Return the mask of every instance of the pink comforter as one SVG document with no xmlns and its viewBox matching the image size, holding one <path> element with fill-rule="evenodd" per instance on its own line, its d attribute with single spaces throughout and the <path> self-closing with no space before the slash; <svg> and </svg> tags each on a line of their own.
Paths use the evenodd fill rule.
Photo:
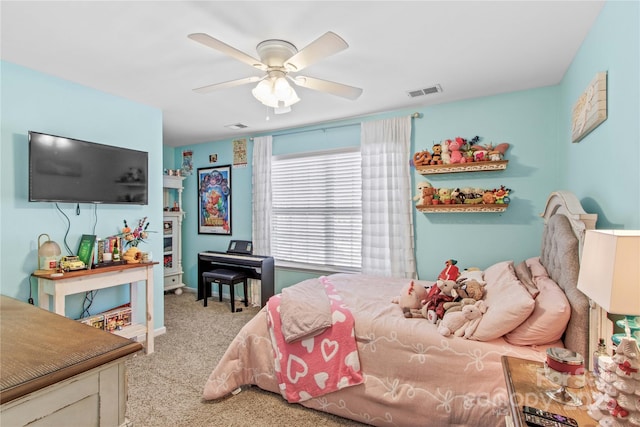
<svg viewBox="0 0 640 427">
<path fill-rule="evenodd" d="M 444 337 L 437 332 L 436 326 L 423 319 L 405 319 L 398 305 L 390 302 L 399 292 L 408 279 L 374 277 L 358 275 L 339 274 L 328 277 L 355 318 L 355 332 L 364 383 L 305 401 L 301 405 L 373 425 L 392 426 L 501 426 L 508 411 L 506 388 L 500 358 L 502 354 L 534 360 L 544 360 L 546 347 L 542 348 L 512 346 L 501 338 L 490 342 L 480 342 L 454 337 Z M 278 381 L 274 367 L 273 352 L 267 326 L 267 310 L 263 309 L 242 329 L 210 376 L 205 386 L 203 396 L 207 400 L 223 397 L 242 385 L 252 384 L 269 391 L 279 394 Z M 549 346 L 562 346 L 560 341 Z"/>
</svg>

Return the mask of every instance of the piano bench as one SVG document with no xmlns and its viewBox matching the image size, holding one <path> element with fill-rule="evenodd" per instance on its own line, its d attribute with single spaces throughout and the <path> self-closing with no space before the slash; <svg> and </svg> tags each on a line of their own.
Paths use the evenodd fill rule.
<svg viewBox="0 0 640 427">
<path fill-rule="evenodd" d="M 222 286 L 227 284 L 230 288 L 230 295 L 231 311 L 235 313 L 235 300 L 234 289 L 236 284 L 243 283 L 244 287 L 244 303 L 246 308 L 248 305 L 248 277 L 244 272 L 235 270 L 223 269 L 218 269 L 210 271 L 204 272 L 203 271 L 202 276 L 205 289 L 209 286 L 209 282 L 216 283 L 218 284 L 219 301 L 222 301 Z M 204 301 L 204 307 L 207 307 L 207 294 L 210 292 L 205 292 Z"/>
</svg>

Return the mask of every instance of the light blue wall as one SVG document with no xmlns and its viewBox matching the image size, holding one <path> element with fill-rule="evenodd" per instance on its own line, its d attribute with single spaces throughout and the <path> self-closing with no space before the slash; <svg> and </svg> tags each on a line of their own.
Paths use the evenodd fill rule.
<svg viewBox="0 0 640 427">
<path fill-rule="evenodd" d="M 364 118 L 370 120 L 420 112 L 424 118 L 414 120 L 413 152 L 431 147 L 434 142 L 458 136 L 469 138 L 479 134 L 483 143 L 509 142 L 512 146 L 507 153 L 509 165 L 506 171 L 472 173 L 422 177 L 413 171 L 413 183 L 426 179 L 438 186 L 475 186 L 492 188 L 503 184 L 512 189 L 512 203 L 505 213 L 470 214 L 424 214 L 415 212 L 416 254 L 420 278 L 433 279 L 442 268 L 445 258 L 456 258 L 462 268 L 473 266 L 483 267 L 504 259 L 520 260 L 538 254 L 542 224 L 540 216 L 550 191 L 566 189 L 577 194 L 588 211 L 600 214 L 599 229 L 606 225 L 640 229 L 640 199 L 638 113 L 639 100 L 638 87 L 638 2 L 608 2 L 560 85 L 406 111 L 397 111 Z M 570 144 L 570 119 L 572 105 L 597 71 L 609 70 L 609 119 L 579 144 Z M 187 214 L 183 241 L 185 282 L 189 287 L 197 287 L 197 253 L 202 250 L 225 250 L 229 238 L 196 235 L 196 216 Z M 298 150 L 320 151 L 335 140 L 332 132 L 314 132 L 317 126 L 298 129 L 294 135 L 274 138 L 274 154 Z M 174 150 L 175 165 L 180 165 L 181 149 L 194 149 L 194 167 L 207 166 L 208 153 L 219 153 L 219 165 L 232 163 L 231 144 L 229 140 L 195 145 Z M 234 168 L 234 200 L 251 198 L 250 166 L 239 171 Z M 245 210 L 234 209 L 234 238 L 250 238 L 251 212 L 248 203 Z M 276 270 L 276 291 L 310 276 L 305 273 Z M 192 177 L 186 181 L 185 207 L 187 211 L 195 209 L 195 183 Z M 350 120 L 328 124 L 326 128 L 356 123 Z M 348 134 L 355 144 L 359 144 L 359 132 Z M 236 234 L 236 224 L 241 224 L 242 234 Z M 249 141 L 249 159 L 253 147 Z M 242 183 L 235 179 L 242 175 Z"/>
<path fill-rule="evenodd" d="M 504 213 L 415 214 L 416 254 L 420 278 L 433 279 L 444 266 L 445 259 L 456 258 L 461 268 L 474 267 L 484 268 L 503 259 L 522 260 L 538 253 L 542 224 L 538 214 L 543 210 L 548 194 L 557 188 L 558 165 L 556 157 L 551 155 L 556 137 L 557 87 L 550 87 L 435 106 L 424 110 L 424 118 L 415 121 L 415 134 L 414 151 L 430 148 L 434 142 L 459 136 L 470 139 L 477 135 L 481 137 L 481 143 L 496 145 L 503 142 L 511 144 L 505 156 L 510 161 L 505 171 L 467 173 L 422 176 L 414 174 L 415 183 L 427 179 L 436 187 L 456 188 L 461 187 L 499 188 L 502 184 L 511 189 L 511 204 Z"/>
<path fill-rule="evenodd" d="M 461 214 L 429 215 L 415 212 L 416 253 L 420 278 L 430 279 L 437 276 L 447 258 L 456 258 L 461 266 L 487 266 L 497 261 L 508 258 L 522 259 L 537 254 L 541 224 L 537 214 L 542 211 L 548 193 L 556 188 L 558 171 L 557 158 L 547 155 L 556 140 L 556 127 L 558 87 L 552 87 L 467 101 L 408 111 L 399 111 L 365 118 L 369 120 L 421 112 L 424 118 L 414 120 L 414 139 L 412 151 L 432 146 L 433 142 L 458 136 L 469 138 L 479 134 L 485 143 L 509 142 L 512 146 L 507 154 L 510 162 L 507 171 L 432 176 L 428 178 L 435 186 L 460 187 L 468 186 L 494 188 L 503 184 L 513 189 L 512 204 L 505 213 Z M 324 127 L 307 127 L 274 136 L 274 155 L 294 152 L 315 151 L 351 145 L 359 145 L 360 133 L 358 122 L 351 120 L 329 124 Z M 185 179 L 185 194 L 183 198 L 187 212 L 183 236 L 183 264 L 186 284 L 191 287 L 197 286 L 197 252 L 204 250 L 226 250 L 229 237 L 197 235 L 196 215 L 189 215 L 196 207 L 196 184 L 193 176 Z M 251 196 L 251 170 L 250 166 L 233 170 L 233 239 L 250 238 L 251 220 L 250 204 L 237 209 L 238 198 L 242 198 L 243 202 Z M 183 148 L 194 151 L 194 168 L 208 166 L 208 154 L 218 154 L 219 164 L 232 163 L 231 140 L 184 147 L 176 150 L 174 164 L 178 166 Z M 281 269 L 276 270 L 276 291 L 300 280 L 317 275 Z M 427 179 L 414 172 L 413 181 Z M 252 144 L 249 140 L 249 156 L 252 152 Z M 236 235 L 238 223 L 241 229 Z"/>
<path fill-rule="evenodd" d="M 11 63 L 1 62 L 1 102 L 2 106 L 0 156 L 1 173 L 0 224 L 0 285 L 2 294 L 26 301 L 30 290 L 37 304 L 37 290 L 35 282 L 29 275 L 37 268 L 37 238 L 42 233 L 47 233 L 52 239 L 60 244 L 64 254 L 68 254 L 64 247 L 64 241 L 75 253 L 81 234 L 95 234 L 101 237 L 117 233 L 124 219 L 132 223 L 145 216 L 149 217 L 152 230 L 162 231 L 162 115 L 159 110 L 104 93 L 28 69 Z M 76 215 L 76 204 L 59 204 L 62 214 L 53 203 L 34 203 L 28 201 L 28 130 L 37 131 L 149 152 L 149 204 L 145 206 L 99 205 L 95 211 L 92 204 L 80 204 L 80 214 Z M 128 285 L 102 290 L 97 294 L 91 313 L 100 312 L 128 301 Z M 163 327 L 163 277 L 161 264 L 154 267 L 155 295 L 155 328 Z M 83 294 L 66 298 L 67 316 L 77 318 L 81 314 Z M 161 234 L 153 235 L 141 248 L 152 252 L 161 260 L 162 246 Z M 69 218 L 71 225 L 66 237 L 67 222 L 62 213 Z"/>
<path fill-rule="evenodd" d="M 574 191 L 580 198 L 586 209 L 599 215 L 597 228 L 611 228 L 640 229 L 640 42 L 640 3 L 636 1 L 608 1 L 570 67 L 561 85 L 560 108 L 561 116 L 558 143 L 563 160 L 568 167 L 561 171 L 560 179 L 561 185 Z M 578 143 L 571 143 L 571 111 L 575 102 L 596 74 L 603 71 L 608 72 L 608 119 Z"/>
</svg>

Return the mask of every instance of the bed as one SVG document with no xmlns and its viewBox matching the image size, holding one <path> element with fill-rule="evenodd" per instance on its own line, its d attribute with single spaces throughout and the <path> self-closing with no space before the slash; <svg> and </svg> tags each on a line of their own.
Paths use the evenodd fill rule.
<svg viewBox="0 0 640 427">
<path fill-rule="evenodd" d="M 304 281 L 291 287 L 293 291 L 320 284 L 353 316 L 352 328 L 360 369 L 350 380 L 329 392 L 297 395 L 285 393 L 291 384 L 283 385 L 283 372 L 292 367 L 285 363 L 274 336 L 273 312 L 266 306 L 239 332 L 205 384 L 203 396 L 206 400 L 220 399 L 246 385 L 255 385 L 311 408 L 376 426 L 446 425 L 467 426 L 502 426 L 508 411 L 507 393 L 501 365 L 501 356 L 506 355 L 542 361 L 547 348 L 562 346 L 586 355 L 590 353 L 589 319 L 590 311 L 588 299 L 576 289 L 580 251 L 585 230 L 595 227 L 595 214 L 586 214 L 573 194 L 559 190 L 550 195 L 543 215 L 544 227 L 540 254 L 525 260 L 507 260 L 483 269 L 487 311 L 469 339 L 441 335 L 435 325 L 424 319 L 405 318 L 398 305 L 391 303 L 409 279 L 346 274 L 336 274 Z M 434 282 L 416 281 L 415 285 L 432 286 Z M 332 328 L 322 329 L 322 334 L 329 333 Z M 282 303 L 280 294 L 273 298 Z"/>
</svg>

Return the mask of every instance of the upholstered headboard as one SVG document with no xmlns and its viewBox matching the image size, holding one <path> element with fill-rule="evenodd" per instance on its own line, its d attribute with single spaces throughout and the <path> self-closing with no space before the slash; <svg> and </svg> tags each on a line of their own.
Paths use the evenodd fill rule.
<svg viewBox="0 0 640 427">
<path fill-rule="evenodd" d="M 571 316 L 563 338 L 566 347 L 583 355 L 587 363 L 595 341 L 591 334 L 590 325 L 590 304 L 588 299 L 582 292 L 577 289 L 577 285 L 582 247 L 586 230 L 595 228 L 597 214 L 587 214 L 576 197 L 571 192 L 560 191 L 552 193 L 549 197 L 545 210 L 541 215 L 545 222 L 543 234 L 540 260 L 552 279 L 563 289 L 571 306 Z"/>
</svg>

